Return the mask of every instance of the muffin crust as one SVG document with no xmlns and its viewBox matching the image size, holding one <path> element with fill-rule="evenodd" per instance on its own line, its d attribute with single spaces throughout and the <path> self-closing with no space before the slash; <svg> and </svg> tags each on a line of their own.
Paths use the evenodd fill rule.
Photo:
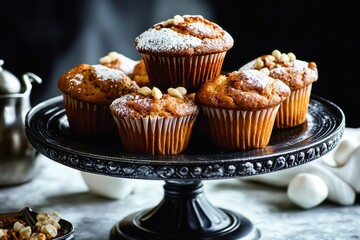
<svg viewBox="0 0 360 240">
<path fill-rule="evenodd" d="M 151 86 L 146 70 L 145 64 L 143 60 L 139 60 L 136 65 L 135 65 L 132 73 L 130 74 L 129 75 L 130 78 L 136 82 L 139 86 L 140 87 L 147 86 Z"/>
<path fill-rule="evenodd" d="M 123 96 L 113 101 L 114 102 L 110 105 L 110 109 L 113 115 L 119 118 L 123 118 L 126 117 L 130 118 L 151 117 L 178 117 L 191 115 L 195 113 L 197 114 L 199 110 L 197 105 L 191 100 L 186 96 L 181 97 L 183 98 L 176 97 L 169 94 L 162 94 L 161 98 L 157 99 L 151 96 L 145 96 L 141 94 L 137 93 L 132 93 Z"/>
<path fill-rule="evenodd" d="M 128 75 L 132 73 L 134 69 L 135 65 L 137 65 L 138 61 L 133 60 L 127 57 L 122 54 L 112 51 L 107 54 L 107 55 L 100 58 L 99 61 L 100 64 L 105 66 L 123 71 L 124 73 Z"/>
<path fill-rule="evenodd" d="M 292 53 L 285 54 L 277 50 L 273 50 L 272 54 L 263 55 L 258 58 L 253 60 L 242 67 L 238 70 L 254 69 L 263 70 L 268 68 L 269 76 L 281 80 L 289 86 L 292 91 L 298 90 L 311 84 L 318 80 L 318 71 L 317 66 L 315 62 L 308 62 L 296 59 L 296 56 Z"/>
<path fill-rule="evenodd" d="M 234 45 L 233 38 L 224 30 L 218 25 L 206 19 L 199 15 L 185 15 L 181 16 L 177 15 L 173 19 L 169 19 L 165 21 L 155 24 L 151 28 L 144 32 L 135 39 L 135 48 L 141 53 L 151 53 L 152 55 L 165 56 L 178 56 L 201 55 L 227 51 Z"/>
<path fill-rule="evenodd" d="M 61 76 L 58 81 L 58 87 L 62 93 L 70 96 L 75 99 L 92 103 L 101 104 L 109 104 L 116 98 L 122 95 L 135 91 L 139 88 L 135 81 L 132 81 L 125 73 L 120 70 L 109 68 L 100 64 L 96 65 L 83 64 L 79 64 Z"/>
<path fill-rule="evenodd" d="M 204 83 L 196 94 L 195 97 L 198 104 L 210 107 L 237 110 L 251 110 L 269 108 L 279 104 L 287 98 L 290 94 L 290 90 L 288 86 L 281 81 L 270 77 L 260 71 L 249 69 L 251 70 L 235 71 L 225 75 L 221 75 L 211 80 Z"/>
</svg>

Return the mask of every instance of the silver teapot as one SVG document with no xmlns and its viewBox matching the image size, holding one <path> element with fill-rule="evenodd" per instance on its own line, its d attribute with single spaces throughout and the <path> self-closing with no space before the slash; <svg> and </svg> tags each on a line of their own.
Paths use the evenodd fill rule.
<svg viewBox="0 0 360 240">
<path fill-rule="evenodd" d="M 38 153 L 29 143 L 25 134 L 24 122 L 26 114 L 31 109 L 30 100 L 30 95 L 33 81 L 39 84 L 42 82 L 41 78 L 32 73 L 25 73 L 22 77 L 22 82 L 11 73 L 2 68 L 4 61 L 0 59 L 0 186 L 6 186 L 24 183 L 30 181 L 35 175 L 38 167 L 37 158 Z"/>
</svg>

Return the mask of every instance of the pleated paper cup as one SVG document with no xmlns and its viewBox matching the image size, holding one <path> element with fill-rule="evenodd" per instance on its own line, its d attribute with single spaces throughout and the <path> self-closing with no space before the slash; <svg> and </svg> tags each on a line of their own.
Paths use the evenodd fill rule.
<svg viewBox="0 0 360 240">
<path fill-rule="evenodd" d="M 89 135 L 113 135 L 117 133 L 116 127 L 108 105 L 102 104 L 95 104 L 82 101 L 73 98 L 66 94 L 63 94 L 64 106 L 69 124 L 71 130 L 78 133 Z"/>
<path fill-rule="evenodd" d="M 290 95 L 286 100 L 281 103 L 275 122 L 275 128 L 288 128 L 297 126 L 304 123 L 306 119 L 308 111 L 308 107 L 310 99 L 312 84 L 298 90 L 292 91 Z"/>
<path fill-rule="evenodd" d="M 162 155 L 177 154 L 185 150 L 188 146 L 197 114 L 196 115 L 192 115 L 180 117 L 170 117 L 166 118 L 162 117 L 152 117 L 130 118 L 120 118 L 114 117 L 115 122 L 119 133 L 124 150 L 129 152 L 144 153 L 152 155 Z"/>
<path fill-rule="evenodd" d="M 191 56 L 156 56 L 148 54 L 142 54 L 142 58 L 144 62 L 148 76 L 151 85 L 156 86 L 163 90 L 172 87 L 184 86 L 189 92 L 196 92 L 203 83 L 208 80 L 219 75 L 225 58 L 226 52 L 221 52 L 207 55 Z"/>
<path fill-rule="evenodd" d="M 274 125 L 276 115 L 280 105 L 278 105 L 272 108 L 250 111 L 240 110 L 230 110 L 207 107 L 203 106 L 202 109 L 205 115 L 208 120 L 211 138 L 214 145 L 222 149 L 235 150 L 244 150 L 258 148 L 262 148 L 268 145 Z"/>
</svg>

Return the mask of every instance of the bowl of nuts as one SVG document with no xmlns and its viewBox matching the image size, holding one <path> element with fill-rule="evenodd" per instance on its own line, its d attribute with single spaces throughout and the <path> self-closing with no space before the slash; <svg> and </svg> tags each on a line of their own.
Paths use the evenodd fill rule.
<svg viewBox="0 0 360 240">
<path fill-rule="evenodd" d="M 0 239 L 13 240 L 67 240 L 72 238 L 72 234 L 74 230 L 73 225 L 69 222 L 65 220 L 60 218 L 59 214 L 55 211 L 46 213 L 39 213 L 32 211 L 30 207 L 26 207 L 19 212 L 5 213 L 0 213 Z"/>
</svg>

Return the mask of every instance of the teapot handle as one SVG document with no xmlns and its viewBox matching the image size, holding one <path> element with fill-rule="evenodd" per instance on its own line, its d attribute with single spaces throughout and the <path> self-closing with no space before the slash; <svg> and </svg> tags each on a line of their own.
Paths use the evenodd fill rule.
<svg viewBox="0 0 360 240">
<path fill-rule="evenodd" d="M 31 87 L 32 89 L 32 84 L 30 83 L 35 82 L 39 84 L 43 83 L 42 82 L 42 79 L 40 77 L 33 73 L 29 72 L 28 72 L 24 74 L 23 73 L 22 77 L 24 81 L 26 88 L 24 92 L 25 93 L 30 93 Z"/>
</svg>

